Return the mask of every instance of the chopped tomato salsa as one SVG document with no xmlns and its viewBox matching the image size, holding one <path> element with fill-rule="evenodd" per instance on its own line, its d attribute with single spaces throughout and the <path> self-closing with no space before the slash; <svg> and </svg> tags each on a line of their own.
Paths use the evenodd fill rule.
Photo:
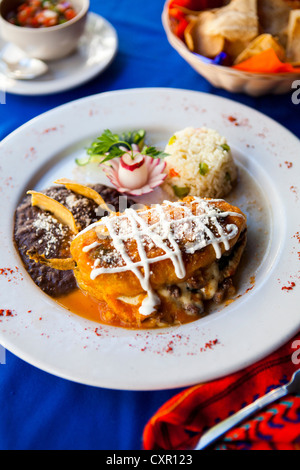
<svg viewBox="0 0 300 470">
<path fill-rule="evenodd" d="M 18 26 L 37 28 L 54 26 L 65 23 L 75 17 L 77 14 L 71 2 L 67 1 L 43 0 L 27 0 L 19 5 L 18 8 L 12 11 L 7 15 L 6 19 L 11 23 Z"/>
</svg>

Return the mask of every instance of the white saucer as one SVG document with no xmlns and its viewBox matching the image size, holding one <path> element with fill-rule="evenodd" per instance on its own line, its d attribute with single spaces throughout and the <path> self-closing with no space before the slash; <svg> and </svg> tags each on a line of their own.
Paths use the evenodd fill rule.
<svg viewBox="0 0 300 470">
<path fill-rule="evenodd" d="M 30 81 L 10 79 L 0 73 L 0 87 L 4 92 L 20 95 L 45 95 L 64 91 L 73 88 L 86 82 L 93 78 L 107 68 L 114 58 L 118 47 L 118 39 L 117 32 L 109 22 L 102 17 L 94 13 L 89 13 L 86 30 L 75 53 L 64 59 L 48 62 L 49 68 L 49 72 L 43 76 Z M 0 37 L 0 49 L 5 46 L 6 42 Z"/>
</svg>

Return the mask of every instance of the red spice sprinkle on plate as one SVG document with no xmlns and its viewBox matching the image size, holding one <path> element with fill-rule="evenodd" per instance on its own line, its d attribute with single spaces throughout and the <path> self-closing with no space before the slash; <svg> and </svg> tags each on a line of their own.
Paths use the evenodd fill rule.
<svg viewBox="0 0 300 470">
<path fill-rule="evenodd" d="M 166 348 L 166 352 L 168 353 L 173 352 L 173 341 L 170 341 L 167 346 Z"/>
<path fill-rule="evenodd" d="M 238 119 L 232 116 L 228 116 L 228 120 L 231 122 L 236 122 L 237 120 Z"/>
<path fill-rule="evenodd" d="M 48 128 L 43 131 L 43 134 L 47 134 L 51 132 L 57 131 L 57 127 L 51 127 L 53 128 Z"/>
<path fill-rule="evenodd" d="M 13 314 L 12 310 L 8 309 L 0 309 L 0 316 L 7 316 L 5 317 L 13 316 Z"/>
<path fill-rule="evenodd" d="M 289 291 L 293 289 L 295 286 L 296 285 L 295 282 L 291 281 L 288 282 L 289 285 L 287 286 L 283 286 L 282 289 L 283 290 Z"/>
<path fill-rule="evenodd" d="M 298 188 L 295 186 L 291 186 L 290 189 L 291 193 L 292 191 L 296 196 L 296 200 L 298 200 Z"/>
<path fill-rule="evenodd" d="M 211 340 L 207 342 L 203 348 L 200 348 L 200 352 L 206 351 L 207 349 L 211 349 L 217 344 L 219 344 L 219 340 L 217 339 L 213 340 Z"/>
<path fill-rule="evenodd" d="M 230 115 L 229 116 L 225 115 L 223 115 L 224 119 L 225 119 L 229 122 L 236 126 L 240 126 L 247 127 L 251 128 L 252 127 L 249 123 L 249 121 L 247 118 L 243 118 L 238 120 L 238 118 L 234 116 Z"/>
<path fill-rule="evenodd" d="M 296 232 L 296 234 L 292 237 L 295 238 L 296 238 L 300 244 L 300 232 Z"/>
<path fill-rule="evenodd" d="M 2 275 L 6 277 L 9 283 L 10 282 L 13 280 L 17 280 L 15 281 L 22 280 L 23 280 L 23 276 L 22 275 L 19 271 L 19 269 L 16 265 L 15 269 L 9 268 L 0 268 L 0 275 Z"/>
</svg>

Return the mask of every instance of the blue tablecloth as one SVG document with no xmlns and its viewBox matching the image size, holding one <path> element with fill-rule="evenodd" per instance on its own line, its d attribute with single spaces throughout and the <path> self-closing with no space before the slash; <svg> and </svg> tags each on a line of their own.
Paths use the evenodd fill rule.
<svg viewBox="0 0 300 470">
<path fill-rule="evenodd" d="M 165 401 L 174 395 L 179 390 L 169 390 L 149 392 L 114 391 L 77 384 L 51 375 L 28 364 L 6 351 L 6 364 L 0 366 L 0 450 L 30 449 L 139 450 L 141 446 L 142 431 L 147 421 Z M 292 103 L 292 93 L 281 96 L 268 96 L 257 98 L 239 94 L 233 95 L 223 90 L 213 88 L 206 80 L 202 78 L 172 49 L 167 40 L 161 22 L 163 0 L 156 0 L 148 3 L 137 0 L 108 0 L 104 2 L 91 0 L 91 10 L 105 17 L 116 28 L 119 38 L 119 51 L 114 61 L 106 71 L 88 83 L 73 90 L 48 96 L 25 97 L 7 94 L 5 104 L 0 104 L 0 140 L 27 121 L 54 107 L 82 97 L 106 91 L 142 87 L 168 87 L 188 89 L 205 92 L 232 99 L 257 109 L 276 120 L 300 137 L 299 115 L 300 107 Z"/>
</svg>

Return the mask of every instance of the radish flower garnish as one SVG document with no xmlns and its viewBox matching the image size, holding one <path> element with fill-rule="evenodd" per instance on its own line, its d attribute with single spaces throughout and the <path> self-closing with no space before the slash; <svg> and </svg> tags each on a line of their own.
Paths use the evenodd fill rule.
<svg viewBox="0 0 300 470">
<path fill-rule="evenodd" d="M 133 153 L 128 152 L 122 155 L 119 166 L 118 171 L 118 178 L 122 186 L 126 187 L 129 189 L 138 189 L 142 187 L 147 183 L 148 179 L 148 169 L 146 165 L 145 157 L 137 151 L 131 152 Z"/>
<path fill-rule="evenodd" d="M 165 179 L 167 175 L 164 171 L 167 164 L 162 160 L 158 159 L 154 159 L 150 156 L 144 155 L 142 165 L 140 165 L 141 161 L 137 154 L 134 158 L 138 158 L 138 163 L 135 169 L 128 169 L 121 165 L 122 159 L 115 159 L 111 161 L 111 165 L 103 168 L 105 173 L 113 185 L 119 192 L 134 196 L 139 196 L 150 193 L 157 187 L 161 185 Z M 135 166 L 134 160 L 131 166 Z"/>
<path fill-rule="evenodd" d="M 145 134 L 143 130 L 125 133 L 120 135 L 114 134 L 108 129 L 87 149 L 87 157 L 76 161 L 78 165 L 82 166 L 92 162 L 98 162 L 103 166 L 103 170 L 112 183 L 120 193 L 125 193 L 137 196 L 151 192 L 164 181 L 167 175 L 164 172 L 166 165 L 162 158 L 167 155 L 152 146 L 148 146 L 144 144 Z"/>
</svg>

